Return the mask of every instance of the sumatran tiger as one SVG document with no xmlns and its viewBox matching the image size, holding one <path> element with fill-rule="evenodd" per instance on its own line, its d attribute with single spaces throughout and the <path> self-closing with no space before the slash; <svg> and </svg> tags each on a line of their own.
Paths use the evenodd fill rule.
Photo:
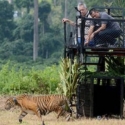
<svg viewBox="0 0 125 125">
<path fill-rule="evenodd" d="M 25 95 L 20 95 L 16 97 L 10 97 L 5 103 L 5 109 L 8 110 L 12 108 L 12 107 L 19 106 L 21 109 L 21 114 L 19 116 L 19 120 L 20 124 L 22 122 L 22 118 L 26 116 L 28 113 L 37 115 L 42 121 L 42 115 L 45 115 L 53 111 L 57 113 L 57 118 L 59 118 L 59 116 L 65 116 L 66 120 L 68 121 L 70 119 L 71 113 L 72 112 L 70 107 L 69 102 L 66 96 L 62 95 L 45 95 L 35 96 L 27 95 L 23 94 Z"/>
</svg>

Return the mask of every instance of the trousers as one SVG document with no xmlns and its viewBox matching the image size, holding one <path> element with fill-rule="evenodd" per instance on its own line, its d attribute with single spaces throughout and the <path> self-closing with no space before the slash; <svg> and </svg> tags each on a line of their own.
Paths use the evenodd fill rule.
<svg viewBox="0 0 125 125">
<path fill-rule="evenodd" d="M 99 32 L 99 33 L 94 36 L 94 39 L 95 43 L 103 43 L 108 42 L 106 43 L 114 44 L 115 40 L 116 42 L 116 38 L 117 38 L 121 35 L 122 31 L 120 30 L 110 29 L 106 29 Z"/>
</svg>

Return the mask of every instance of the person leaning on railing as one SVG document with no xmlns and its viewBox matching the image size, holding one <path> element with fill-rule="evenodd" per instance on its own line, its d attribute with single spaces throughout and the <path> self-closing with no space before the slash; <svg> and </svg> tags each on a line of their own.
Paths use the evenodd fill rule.
<svg viewBox="0 0 125 125">
<path fill-rule="evenodd" d="M 79 3 L 78 5 L 78 9 L 80 12 L 82 17 L 86 17 L 91 18 L 91 15 L 90 17 L 89 12 L 86 6 L 87 5 L 83 3 Z M 84 32 L 85 30 L 84 36 L 86 40 L 88 33 L 88 32 L 90 25 L 90 20 L 86 20 L 85 25 L 85 29 Z M 66 22 L 73 26 L 78 26 L 75 24 L 77 23 L 67 18 L 63 18 L 62 21 L 62 22 Z M 80 34 L 81 36 L 80 29 L 79 27 L 78 34 L 78 40 L 79 44 L 81 41 L 81 37 Z M 91 44 L 92 44 L 92 43 L 91 42 Z"/>
<path fill-rule="evenodd" d="M 94 42 L 99 43 L 109 43 L 110 45 L 114 45 L 116 41 L 116 38 L 119 37 L 122 32 L 122 31 L 118 22 L 114 21 L 111 21 L 111 19 L 115 19 L 113 17 L 109 15 L 105 12 L 100 12 L 94 8 L 93 8 L 89 11 L 89 15 L 90 14 L 92 18 L 103 19 L 101 20 L 92 20 L 90 26 L 90 28 L 88 32 L 88 38 L 86 40 L 85 45 L 89 44 L 89 41 L 94 40 Z M 109 19 L 110 21 L 107 20 Z M 103 20 L 104 19 L 106 20 Z"/>
</svg>

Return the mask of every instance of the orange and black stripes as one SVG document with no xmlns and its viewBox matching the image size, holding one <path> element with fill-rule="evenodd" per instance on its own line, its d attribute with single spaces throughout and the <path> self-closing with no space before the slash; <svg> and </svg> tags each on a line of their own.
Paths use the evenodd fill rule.
<svg viewBox="0 0 125 125">
<path fill-rule="evenodd" d="M 21 114 L 19 116 L 19 122 L 22 122 L 22 118 L 26 116 L 29 113 L 37 115 L 38 117 L 42 119 L 42 115 L 45 115 L 49 113 L 54 111 L 55 112 L 57 113 L 57 117 L 58 119 L 60 115 L 61 115 L 65 116 L 68 121 L 70 117 L 70 113 L 66 111 L 67 107 L 70 109 L 68 99 L 67 100 L 66 96 L 62 95 L 43 95 L 37 96 L 25 95 L 26 94 L 15 97 L 12 98 L 12 97 L 7 100 L 5 104 L 5 109 L 7 109 L 8 110 L 17 105 L 18 106 L 21 108 Z"/>
</svg>

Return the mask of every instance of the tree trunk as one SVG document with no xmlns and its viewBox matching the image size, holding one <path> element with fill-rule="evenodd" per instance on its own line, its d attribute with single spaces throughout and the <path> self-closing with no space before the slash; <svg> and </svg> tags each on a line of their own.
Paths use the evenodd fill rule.
<svg viewBox="0 0 125 125">
<path fill-rule="evenodd" d="M 38 0 L 34 0 L 34 36 L 33 49 L 33 61 L 37 61 L 36 60 L 38 56 Z"/>
<path fill-rule="evenodd" d="M 65 0 L 65 18 L 67 18 L 67 0 Z"/>
</svg>

